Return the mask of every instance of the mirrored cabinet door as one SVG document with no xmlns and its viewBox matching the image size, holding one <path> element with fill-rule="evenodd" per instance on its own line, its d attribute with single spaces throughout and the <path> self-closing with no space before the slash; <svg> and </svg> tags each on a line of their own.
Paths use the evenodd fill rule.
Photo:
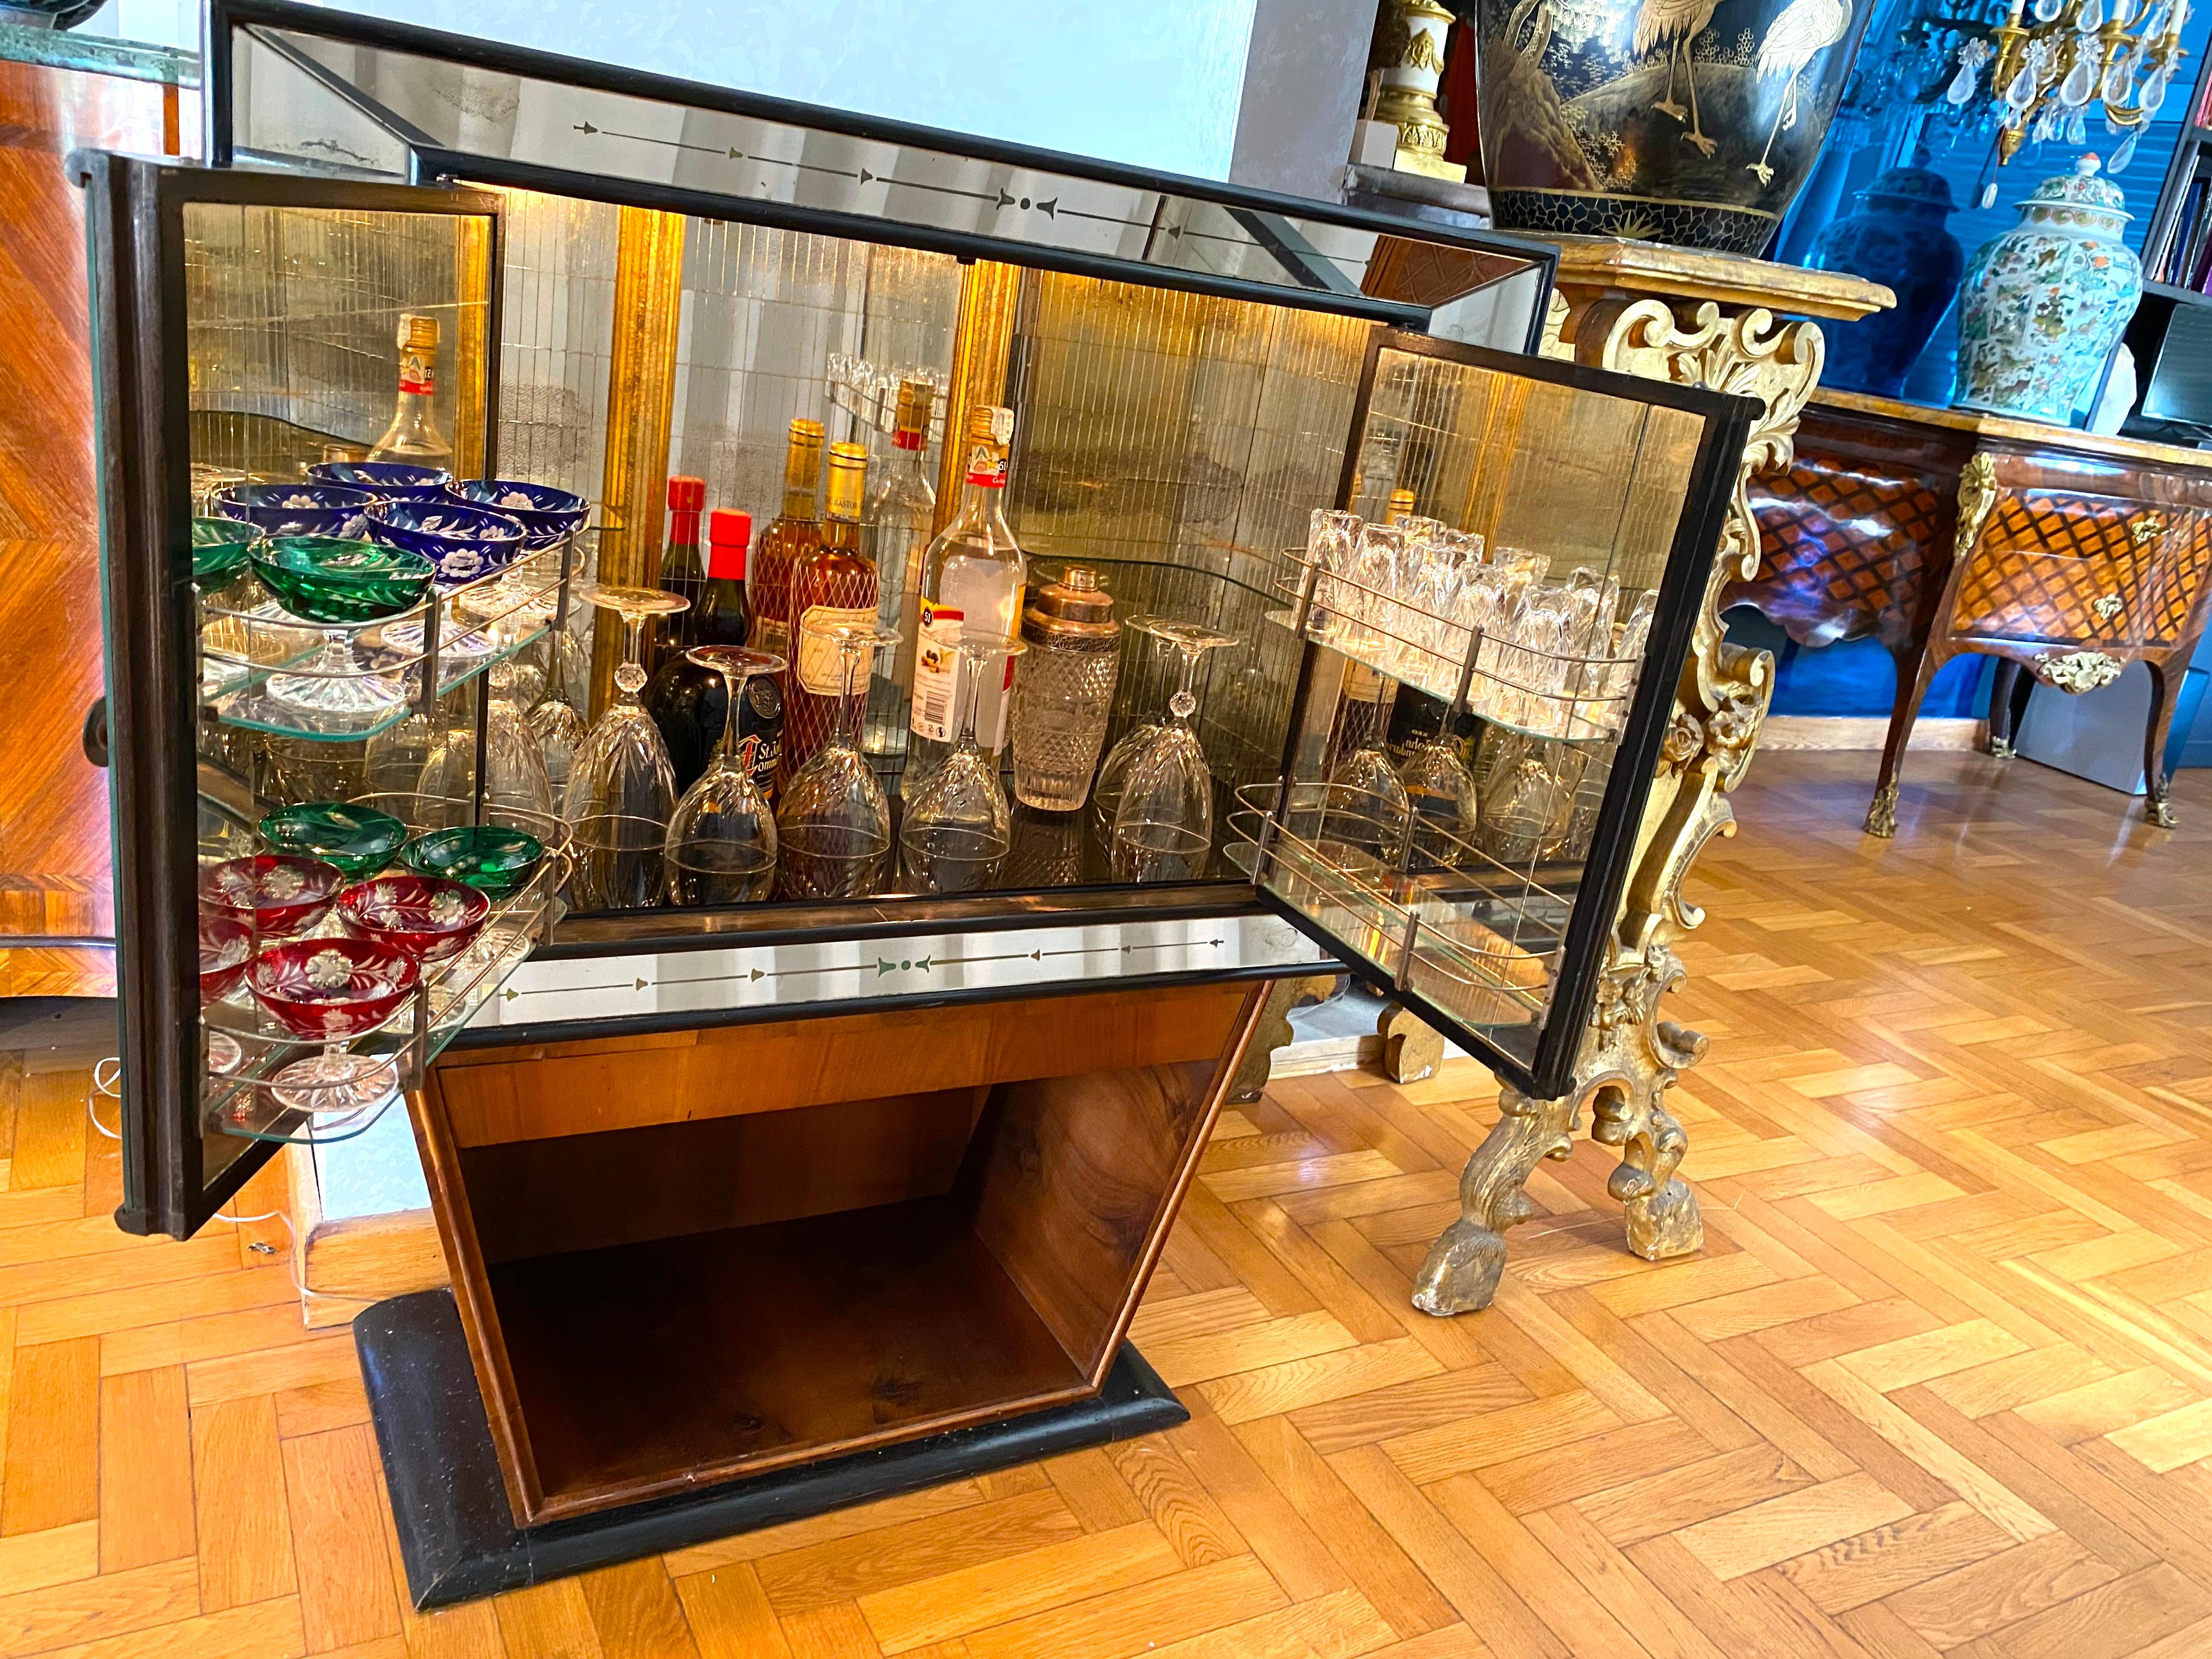
<svg viewBox="0 0 2212 1659">
<path fill-rule="evenodd" d="M 1316 511 L 1270 620 L 1303 641 L 1306 651 L 1281 779 L 1241 792 L 1237 830 L 1258 884 L 1284 910 L 1524 1087 L 1556 1091 L 1586 1016 L 1603 936 L 1613 917 L 1697 603 L 1701 602 L 1748 410 L 1743 401 L 1378 331 L 1367 358 L 1336 511 Z"/>
</svg>

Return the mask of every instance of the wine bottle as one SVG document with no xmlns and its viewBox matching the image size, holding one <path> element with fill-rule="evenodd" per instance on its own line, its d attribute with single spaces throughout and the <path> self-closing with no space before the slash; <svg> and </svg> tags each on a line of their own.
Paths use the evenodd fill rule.
<svg viewBox="0 0 2212 1659">
<path fill-rule="evenodd" d="M 662 732 L 679 790 L 687 789 L 707 768 L 720 742 L 727 714 L 727 688 L 722 676 L 676 651 L 665 659 L 647 688 L 643 701 Z M 745 572 L 751 518 L 744 513 L 717 509 L 709 519 L 709 560 L 702 595 L 696 611 L 695 644 L 744 646 L 752 631 L 747 601 Z M 772 796 L 782 728 L 782 695 L 775 678 L 761 675 L 750 679 L 739 714 L 740 764 L 748 764 L 763 793 Z"/>
<path fill-rule="evenodd" d="M 920 593 L 908 761 L 902 790 L 909 791 L 951 752 L 962 662 L 957 647 L 964 629 L 977 629 L 974 637 L 1016 638 L 1027 573 L 1025 556 L 1002 514 L 1013 416 L 1008 409 L 980 404 L 969 412 L 966 427 L 966 484 L 960 514 L 930 545 L 925 556 Z M 999 678 L 976 689 L 975 742 L 995 769 L 1003 756 L 1015 659 L 1009 656 Z"/>
<path fill-rule="evenodd" d="M 692 608 L 677 617 L 656 623 L 653 659 L 656 664 L 698 641 L 696 620 L 706 580 L 705 565 L 700 545 L 701 520 L 705 501 L 705 481 L 695 477 L 674 474 L 668 478 L 666 495 L 669 519 L 668 541 L 660 562 L 659 586 L 689 600 Z"/>
<path fill-rule="evenodd" d="M 398 394 L 393 420 L 369 453 L 368 459 L 439 466 L 450 465 L 453 450 L 435 423 L 432 406 L 440 325 L 434 316 L 406 313 L 400 317 L 398 329 Z"/>
<path fill-rule="evenodd" d="M 877 568 L 860 550 L 860 516 L 867 459 L 865 445 L 841 442 L 831 447 L 824 510 L 817 544 L 792 570 L 790 605 L 793 653 L 786 686 L 786 722 L 781 775 L 786 780 L 834 734 L 842 690 L 843 659 L 836 640 L 816 629 L 849 623 L 872 629 L 877 620 L 879 587 Z M 860 678 L 854 698 L 856 705 L 865 702 L 868 680 Z M 859 706 L 848 711 L 857 726 Z"/>
</svg>

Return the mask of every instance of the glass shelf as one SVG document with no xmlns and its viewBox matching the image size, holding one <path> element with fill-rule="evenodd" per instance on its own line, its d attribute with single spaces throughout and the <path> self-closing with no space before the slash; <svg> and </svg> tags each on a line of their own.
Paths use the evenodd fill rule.
<svg viewBox="0 0 2212 1659">
<path fill-rule="evenodd" d="M 248 1139 L 324 1145 L 364 1133 L 401 1091 L 418 1086 L 424 1072 L 452 1038 L 498 990 L 558 921 L 569 860 L 557 825 L 544 825 L 547 854 L 522 888 L 495 902 L 481 933 L 465 951 L 426 969 L 420 987 L 382 1024 L 343 1043 L 345 1052 L 392 1060 L 395 1082 L 392 1097 L 364 1109 L 328 1114 L 304 1111 L 276 1098 L 274 1079 L 289 1065 L 319 1053 L 324 1046 L 296 1038 L 262 1014 L 244 988 L 203 1011 L 210 1058 L 237 1054 L 237 1062 L 219 1072 L 210 1064 L 203 1093 L 203 1123 L 206 1132 Z M 325 921 L 315 933 L 339 937 L 335 922 Z"/>
<path fill-rule="evenodd" d="M 1590 746 L 1612 743 L 1620 734 L 1613 726 L 1593 730 L 1601 715 L 1626 706 L 1633 690 L 1606 696 L 1556 696 L 1531 690 L 1501 674 L 1479 668 L 1470 678 L 1463 706 L 1490 727 L 1547 742 Z M 1310 623 L 1304 637 L 1379 675 L 1455 707 L 1463 705 L 1455 696 L 1460 665 L 1453 664 L 1449 679 L 1437 671 L 1449 659 L 1424 647 L 1407 645 L 1390 653 L 1369 648 L 1376 634 L 1371 628 L 1364 642 L 1328 632 L 1318 612 Z M 1513 653 L 1560 663 L 1567 674 L 1623 667 L 1632 675 L 1641 659 L 1560 658 L 1514 646 Z M 1506 716 L 1516 705 L 1523 712 L 1540 698 L 1548 717 L 1542 725 L 1528 724 Z M 1266 613 L 1266 621 L 1287 632 L 1296 633 L 1295 611 L 1275 609 Z M 1419 675 L 1408 671 L 1416 654 L 1431 671 Z M 1571 725 L 1582 728 L 1571 732 L 1564 728 Z"/>
<path fill-rule="evenodd" d="M 192 88 L 200 85 L 200 59 L 197 53 L 162 46 L 0 21 L 0 60 Z"/>
<path fill-rule="evenodd" d="M 1411 842 L 1392 866 L 1365 847 L 1364 793 L 1340 784 L 1254 785 L 1239 790 L 1230 823 L 1231 862 L 1355 954 L 1384 971 L 1394 982 L 1470 1025 L 1491 1028 L 1536 1024 L 1548 1006 L 1577 882 L 1571 866 L 1552 884 L 1500 861 L 1458 834 L 1427 818 L 1415 826 L 1425 869 L 1410 869 Z"/>
<path fill-rule="evenodd" d="M 555 547 L 525 557 L 504 570 L 440 592 L 440 598 L 396 616 L 362 623 L 319 624 L 289 616 L 270 601 L 247 611 L 210 607 L 203 637 L 203 696 L 227 726 L 314 741 L 356 742 L 373 738 L 418 712 L 425 661 L 422 634 L 432 602 L 443 605 L 435 668 L 440 697 L 529 647 L 546 632 L 563 585 L 562 550 Z M 404 701 L 362 713 L 312 710 L 270 694 L 266 684 L 272 677 L 297 671 L 316 655 L 329 635 L 342 635 L 358 665 L 356 674 L 329 678 L 382 678 L 404 686 Z M 480 639 L 489 649 L 451 650 L 450 641 Z"/>
</svg>

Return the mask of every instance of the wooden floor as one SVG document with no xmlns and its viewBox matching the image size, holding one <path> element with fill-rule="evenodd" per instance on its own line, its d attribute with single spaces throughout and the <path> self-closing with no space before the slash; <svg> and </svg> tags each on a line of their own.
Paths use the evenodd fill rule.
<svg viewBox="0 0 2212 1659">
<path fill-rule="evenodd" d="M 85 1076 L 49 1053 L 0 1075 L 16 1103 L 0 1219 L 0 1652 L 91 1656 L 636 1656 L 931 1655 L 933 1659 L 1681 1655 L 2078 1659 L 2212 1653 L 2212 774 L 2184 775 L 2178 834 L 2146 830 L 2112 794 L 2019 763 L 1915 754 L 1895 843 L 1860 838 L 1870 756 L 1767 757 L 1740 797 L 1744 833 L 1711 849 L 1696 895 L 1711 907 L 1677 1013 L 1713 1036 L 1713 1058 L 1679 1094 L 1709 1233 L 1704 1258 L 1656 1268 L 1625 1255 L 1597 1148 L 1546 1170 L 1495 1309 L 1446 1322 L 1409 1309 L 1408 1273 L 1452 1208 L 1455 1170 L 1492 1115 L 1483 1078 L 1466 1061 L 1404 1090 L 1359 1074 L 1293 1081 L 1223 1125 L 1135 1332 L 1194 1415 L 1176 1432 L 420 1617 L 406 1607 L 349 1340 L 306 1332 L 267 1224 L 155 1245 L 115 1234 L 113 1143 L 85 1133 Z"/>
</svg>

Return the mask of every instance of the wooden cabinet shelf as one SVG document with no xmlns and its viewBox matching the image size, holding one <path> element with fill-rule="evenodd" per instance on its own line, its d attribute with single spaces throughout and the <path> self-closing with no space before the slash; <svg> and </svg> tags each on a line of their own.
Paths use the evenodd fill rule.
<svg viewBox="0 0 2212 1659">
<path fill-rule="evenodd" d="M 490 1285 L 548 1512 L 579 1507 L 617 1487 L 631 1497 L 687 1487 L 701 1478 L 736 1478 L 859 1447 L 944 1430 L 1080 1397 L 1091 1384 L 976 1232 L 969 1204 L 934 1196 L 894 1205 L 503 1264 L 490 1270 Z"/>
<path fill-rule="evenodd" d="M 1264 1000 L 1265 986 L 1231 982 L 1052 996 L 638 1037 L 471 1051 L 441 1059 L 410 1103 L 459 1314 L 515 1523 L 525 1528 L 641 1504 L 1086 1400 L 1103 1386 Z"/>
</svg>

